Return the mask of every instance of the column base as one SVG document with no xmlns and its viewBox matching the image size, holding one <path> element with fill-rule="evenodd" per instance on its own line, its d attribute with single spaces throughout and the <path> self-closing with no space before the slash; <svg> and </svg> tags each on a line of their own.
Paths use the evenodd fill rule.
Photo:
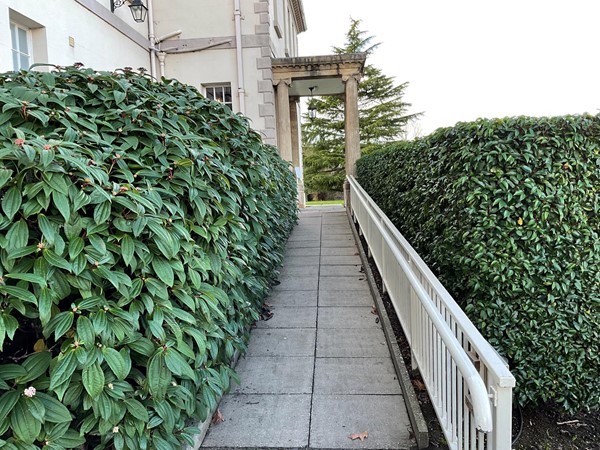
<svg viewBox="0 0 600 450">
<path fill-rule="evenodd" d="M 343 187 L 344 195 L 344 204 L 345 208 L 349 211 L 351 211 L 350 189 L 350 185 L 347 179 L 346 181 L 345 179 Z"/>
</svg>

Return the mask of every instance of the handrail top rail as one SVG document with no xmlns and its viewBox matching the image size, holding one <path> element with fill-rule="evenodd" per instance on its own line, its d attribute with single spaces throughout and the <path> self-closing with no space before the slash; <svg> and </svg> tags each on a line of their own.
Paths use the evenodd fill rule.
<svg viewBox="0 0 600 450">
<path fill-rule="evenodd" d="M 427 279 L 446 307 L 454 317 L 471 344 L 477 349 L 479 358 L 493 371 L 500 387 L 514 387 L 516 383 L 515 379 L 508 368 L 506 363 L 494 347 L 484 338 L 447 290 L 419 255 L 378 206 L 364 190 L 352 174 L 346 177 L 360 196 L 367 200 L 368 205 L 384 223 L 386 227 L 395 239 L 409 255 L 412 261 Z M 429 303 L 433 302 L 426 293 Z M 422 287 L 420 283 L 415 279 L 416 284 Z"/>
<path fill-rule="evenodd" d="M 409 282 L 419 298 L 421 303 L 456 365 L 466 384 L 471 395 L 473 408 L 474 424 L 476 428 L 484 432 L 492 431 L 493 423 L 491 407 L 486 386 L 469 357 L 464 350 L 427 293 L 411 269 L 387 230 L 380 222 L 374 221 L 375 225 L 388 245 L 392 253 L 404 272 Z M 363 189 L 355 182 L 354 188 L 364 201 L 364 206 L 369 209 L 370 215 L 373 216 L 372 200 L 364 191 L 358 192 Z"/>
</svg>

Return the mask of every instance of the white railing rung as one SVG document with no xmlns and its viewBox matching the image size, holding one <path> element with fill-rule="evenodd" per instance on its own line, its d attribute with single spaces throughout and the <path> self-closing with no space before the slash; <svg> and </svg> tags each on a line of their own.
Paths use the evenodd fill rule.
<svg viewBox="0 0 600 450">
<path fill-rule="evenodd" d="M 512 389 L 516 383 L 505 362 L 483 337 L 420 257 L 353 177 L 349 176 L 351 212 L 367 243 L 369 256 L 373 258 L 381 276 L 384 289 L 389 296 L 411 349 L 411 357 L 414 364 L 419 370 L 426 386 L 433 406 L 450 448 L 460 450 L 511 450 Z M 493 401 L 489 400 L 493 392 Z"/>
</svg>

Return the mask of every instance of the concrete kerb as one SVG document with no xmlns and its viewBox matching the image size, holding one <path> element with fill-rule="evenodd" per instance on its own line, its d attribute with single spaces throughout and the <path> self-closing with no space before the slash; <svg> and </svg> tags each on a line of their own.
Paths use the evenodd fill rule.
<svg viewBox="0 0 600 450">
<path fill-rule="evenodd" d="M 367 279 L 380 319 L 396 372 L 403 393 L 418 449 L 425 449 L 429 447 L 429 436 L 427 424 L 424 417 L 413 387 L 411 381 L 392 327 L 374 278 L 369 263 L 353 221 L 351 210 L 348 208 L 347 213 L 359 253 Z"/>
</svg>

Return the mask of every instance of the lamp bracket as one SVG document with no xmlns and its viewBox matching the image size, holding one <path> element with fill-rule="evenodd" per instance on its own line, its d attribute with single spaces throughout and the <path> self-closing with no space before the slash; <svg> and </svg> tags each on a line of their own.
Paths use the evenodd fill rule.
<svg viewBox="0 0 600 450">
<path fill-rule="evenodd" d="M 111 8 L 111 12 L 114 12 L 114 10 L 122 6 L 126 3 L 127 0 L 111 0 L 110 4 Z"/>
</svg>

